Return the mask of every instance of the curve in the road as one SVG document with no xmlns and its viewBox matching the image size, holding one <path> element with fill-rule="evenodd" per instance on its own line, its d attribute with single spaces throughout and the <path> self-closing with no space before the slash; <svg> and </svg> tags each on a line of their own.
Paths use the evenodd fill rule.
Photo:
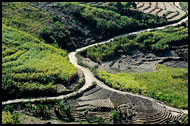
<svg viewBox="0 0 190 126">
<path fill-rule="evenodd" d="M 154 30 L 163 29 L 170 26 L 175 26 L 184 22 L 188 20 L 188 17 L 187 17 L 182 20 L 176 23 L 160 27 L 155 28 L 151 28 L 134 32 L 124 34 L 117 36 L 114 37 L 108 40 L 98 43 L 94 44 L 84 47 L 81 48 L 69 53 L 68 55 L 69 57 L 70 62 L 76 67 L 82 70 L 84 74 L 85 78 L 85 83 L 82 88 L 81 87 L 78 91 L 65 95 L 63 95 L 51 97 L 36 98 L 30 99 L 18 99 L 3 101 L 2 104 L 3 105 L 14 103 L 25 102 L 32 102 L 44 100 L 57 100 L 62 99 L 73 96 L 77 95 L 77 94 L 82 92 L 92 86 L 93 81 L 96 81 L 97 85 L 103 88 L 116 92 L 123 94 L 129 94 L 133 96 L 135 96 L 146 99 L 153 101 L 155 101 L 161 105 L 166 107 L 168 109 L 172 111 L 179 112 L 181 111 L 185 113 L 186 114 L 188 114 L 188 111 L 186 110 L 180 110 L 173 107 L 168 106 L 159 101 L 155 100 L 155 99 L 140 95 L 121 91 L 111 88 L 100 81 L 94 77 L 93 73 L 88 69 L 77 64 L 77 59 L 75 55 L 76 55 L 76 53 L 87 49 L 87 48 L 98 45 L 107 43 L 116 38 L 122 37 L 125 36 L 132 34 L 137 34 L 141 32 L 150 31 Z"/>
</svg>

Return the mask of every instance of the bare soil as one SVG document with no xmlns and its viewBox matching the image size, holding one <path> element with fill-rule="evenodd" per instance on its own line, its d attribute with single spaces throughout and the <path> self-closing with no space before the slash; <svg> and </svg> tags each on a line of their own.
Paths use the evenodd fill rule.
<svg viewBox="0 0 190 126">
<path fill-rule="evenodd" d="M 188 50 L 188 45 L 183 45 L 179 46 L 174 46 L 169 50 L 163 51 L 159 53 L 155 53 L 151 51 L 143 51 L 139 49 L 136 48 L 136 49 L 129 51 L 132 53 L 128 54 L 126 53 L 119 55 L 121 56 L 116 56 L 111 59 L 104 61 L 100 64 L 94 62 L 90 59 L 84 56 L 83 54 L 82 62 L 88 66 L 92 67 L 97 66 L 98 66 L 98 69 L 108 72 L 115 73 L 121 72 L 130 73 L 137 73 L 150 72 L 154 72 L 156 69 L 155 65 L 159 63 L 159 64 L 163 64 L 169 67 L 182 68 L 188 68 L 188 58 L 187 54 Z"/>
</svg>

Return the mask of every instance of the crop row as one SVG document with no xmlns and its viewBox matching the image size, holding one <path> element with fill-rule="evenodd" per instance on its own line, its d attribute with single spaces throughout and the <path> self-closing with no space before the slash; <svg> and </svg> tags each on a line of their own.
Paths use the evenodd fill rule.
<svg viewBox="0 0 190 126">
<path fill-rule="evenodd" d="M 10 98 L 22 96 L 23 93 L 26 96 L 31 96 L 55 94 L 56 90 L 56 84 L 60 83 L 66 85 L 74 81 L 77 74 L 77 70 L 69 61 L 66 51 L 56 48 L 50 45 L 44 43 L 34 37 L 30 35 L 13 28 L 3 25 L 3 62 L 2 67 L 3 79 L 3 83 L 2 87 L 6 100 L 6 98 Z"/>
<path fill-rule="evenodd" d="M 180 19 L 184 17 L 186 13 L 182 10 L 177 7 L 174 3 L 175 2 L 136 2 L 137 6 L 137 9 L 145 13 L 155 14 L 159 16 L 163 16 L 165 15 L 169 22 L 170 21 L 175 21 Z"/>
</svg>

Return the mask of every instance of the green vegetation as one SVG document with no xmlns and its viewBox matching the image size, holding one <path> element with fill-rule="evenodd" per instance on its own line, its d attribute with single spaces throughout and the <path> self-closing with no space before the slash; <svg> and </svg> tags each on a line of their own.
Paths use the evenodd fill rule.
<svg viewBox="0 0 190 126">
<path fill-rule="evenodd" d="M 31 113 L 32 111 L 33 116 L 40 117 L 38 118 L 45 119 L 50 119 L 50 113 L 49 109 L 47 105 L 39 104 L 34 105 L 36 106 L 32 106 Z"/>
<path fill-rule="evenodd" d="M 157 16 L 145 14 L 134 10 L 125 9 L 132 4 L 134 3 L 132 2 L 122 2 L 125 4 L 121 4 L 121 2 L 109 2 L 108 7 L 115 6 L 118 8 L 120 8 L 123 10 L 127 10 L 128 12 L 127 14 L 123 15 L 119 14 L 120 10 L 116 11 L 109 9 L 101 8 L 98 6 L 94 7 L 88 4 L 70 3 L 66 2 L 68 3 L 62 3 L 57 5 L 64 11 L 63 7 L 64 8 L 67 7 L 75 9 L 75 16 L 83 23 L 95 30 L 95 34 L 99 34 L 98 35 L 97 37 L 101 40 L 108 37 L 123 33 L 134 31 L 145 28 L 150 27 L 154 27 L 160 25 L 166 24 L 166 19 L 164 18 L 160 18 Z M 135 15 L 140 15 L 136 18 Z M 128 29 L 126 32 L 126 28 Z M 113 3 L 114 5 L 111 4 Z"/>
<path fill-rule="evenodd" d="M 100 4 L 95 4 L 91 5 L 94 6 L 98 8 L 102 8 L 102 9 L 115 12 L 121 14 L 122 16 L 126 16 L 132 18 L 139 21 L 138 25 L 140 25 L 140 27 L 145 28 L 156 27 L 162 25 L 167 24 L 167 20 L 166 20 L 165 16 L 159 17 L 158 15 L 146 14 L 138 10 L 135 10 L 136 6 L 135 2 L 106 2 L 108 3 Z"/>
<path fill-rule="evenodd" d="M 186 124 L 188 124 L 188 115 L 185 115 L 185 118 L 183 123 Z"/>
<path fill-rule="evenodd" d="M 49 45 L 42 42 L 36 38 L 30 35 L 13 28 L 3 25 L 2 33 L 2 39 L 3 43 L 2 50 L 2 85 L 3 93 L 5 97 L 2 98 L 5 99 L 26 96 L 24 97 L 31 96 L 40 96 L 56 94 L 56 84 L 63 83 L 61 84 L 66 84 L 70 83 L 75 80 L 77 72 L 76 68 L 69 62 L 66 52 L 62 50 Z"/>
<path fill-rule="evenodd" d="M 51 17 L 50 14 L 35 7 L 32 3 L 28 2 L 3 2 L 2 5 L 2 23 L 22 31 L 26 32 L 35 36 L 36 37 L 39 35 L 41 26 L 42 27 L 46 27 L 47 26 L 52 27 L 53 23 L 52 15 Z"/>
<path fill-rule="evenodd" d="M 130 91 L 134 93 L 141 93 L 145 88 L 146 90 L 146 87 L 139 83 L 137 83 L 134 79 L 136 78 L 130 75 L 131 74 L 120 73 L 115 75 L 115 74 L 108 73 L 100 70 L 97 70 L 97 72 L 96 76 L 111 87 L 121 90 Z"/>
<path fill-rule="evenodd" d="M 13 113 L 14 109 L 14 107 L 10 105 L 8 105 L 2 110 L 8 112 Z"/>
<path fill-rule="evenodd" d="M 180 5 L 183 9 L 188 11 L 188 2 L 180 2 Z"/>
<path fill-rule="evenodd" d="M 2 5 L 2 23 L 17 29 L 28 33 L 37 37 L 41 40 L 43 40 L 57 47 L 59 46 L 60 47 L 65 49 L 69 46 L 75 46 L 70 39 L 70 31 L 68 31 L 68 29 L 67 24 L 64 23 L 60 21 L 60 19 L 54 15 L 52 15 L 48 12 L 37 7 L 30 2 L 3 2 Z"/>
<path fill-rule="evenodd" d="M 117 110 L 112 110 L 110 113 L 111 115 L 112 120 L 113 118 L 114 124 L 116 124 L 118 119 L 119 119 L 120 116 L 118 111 Z"/>
<path fill-rule="evenodd" d="M 122 16 L 119 14 L 113 11 L 110 11 L 99 8 L 92 7 L 89 5 L 78 4 L 78 9 L 76 15 L 77 13 L 78 18 L 80 18 L 80 20 L 90 26 L 98 32 L 103 35 L 109 37 L 109 36 L 113 36 L 115 33 L 113 32 L 120 32 L 126 28 L 127 27 L 131 30 L 127 32 L 134 31 L 135 29 L 139 29 L 138 21 L 135 20 L 126 16 Z"/>
<path fill-rule="evenodd" d="M 3 111 L 2 114 L 2 124 L 19 124 L 20 120 L 18 118 L 18 114 L 10 114 L 12 113 L 8 111 L 8 112 Z"/>
<path fill-rule="evenodd" d="M 132 6 L 134 9 L 136 6 L 134 2 L 110 2 L 105 5 L 88 5 L 75 2 L 60 2 L 52 6 L 40 7 L 30 2 L 2 2 L 2 88 L 3 100 L 19 98 L 25 98 L 51 96 L 76 91 L 80 88 L 84 80 L 74 85 L 72 89 L 66 89 L 67 86 L 76 80 L 77 74 L 77 70 L 69 61 L 67 54 L 68 51 L 100 41 L 114 36 L 120 34 L 163 25 L 168 24 L 165 16 L 159 17 L 155 15 L 145 14 L 130 8 Z M 172 68 L 157 64 L 158 71 L 151 73 L 132 74 L 120 73 L 115 75 L 93 68 L 88 68 L 101 80 L 105 83 L 114 88 L 144 95 L 155 98 L 168 104 L 175 107 L 187 109 L 188 105 L 188 69 Z M 137 47 L 143 50 L 152 50 L 156 52 L 166 50 L 174 45 L 187 44 L 188 32 L 188 23 L 184 23 L 176 27 L 170 27 L 162 30 L 151 32 L 145 32 L 138 35 L 132 35 L 114 40 L 113 42 L 99 46 L 93 47 L 87 49 L 87 56 L 97 62 L 101 63 L 102 61 L 126 52 L 129 53 L 132 48 Z M 48 120 L 54 118 L 59 119 L 65 122 L 81 122 L 81 120 L 75 120 L 71 114 L 72 110 L 72 106 L 64 100 L 56 101 L 49 101 L 44 100 L 36 103 L 21 103 L 5 106 L 2 110 L 2 124 L 18 124 L 20 121 L 18 117 L 20 115 L 13 113 L 20 110 L 28 116 L 34 116 L 44 120 Z M 83 113 L 88 123 L 93 123 L 104 124 L 106 120 L 102 117 L 97 117 L 87 118 L 88 110 Z M 115 125 L 120 117 L 120 113 L 115 109 L 110 113 Z M 181 6 L 188 11 L 188 2 L 180 2 Z M 81 59 L 79 54 L 77 54 L 79 63 L 82 64 Z M 188 124 L 188 116 L 184 119 Z M 185 56 L 189 55 L 185 51 Z M 62 88 L 58 91 L 59 86 Z"/>
<path fill-rule="evenodd" d="M 63 109 L 66 114 L 69 115 L 71 111 L 71 106 L 69 104 L 65 104 L 67 105 L 64 105 Z"/>
<path fill-rule="evenodd" d="M 101 117 L 90 117 L 86 116 L 88 115 L 88 110 L 85 110 L 83 113 L 83 115 L 88 123 L 93 124 L 105 124 L 105 119 L 104 119 Z"/>
<path fill-rule="evenodd" d="M 2 124 L 17 124 L 21 121 L 18 119 L 18 114 L 16 113 L 17 114 L 14 113 L 13 115 L 14 107 L 12 105 L 9 105 L 5 106 L 2 110 Z"/>
<path fill-rule="evenodd" d="M 119 34 L 138 30 L 150 27 L 153 27 L 163 25 L 167 23 L 167 21 L 164 17 L 160 17 L 152 15 L 145 14 L 137 11 L 128 9 L 130 5 L 133 5 L 133 2 L 122 2 L 124 3 L 116 2 L 110 2 L 107 7 L 113 8 L 113 6 L 117 8 L 117 12 L 116 10 L 97 7 L 92 7 L 91 5 L 81 4 L 77 2 L 60 2 L 55 5 L 51 7 L 46 7 L 47 9 L 51 9 L 53 13 L 43 10 L 43 7 L 40 8 L 29 2 L 2 2 L 2 22 L 7 25 L 35 36 L 41 40 L 60 48 L 70 50 L 91 44 Z M 119 7 L 122 10 L 118 10 Z"/>
<path fill-rule="evenodd" d="M 131 51 L 134 47 L 138 47 L 143 50 L 151 50 L 155 52 L 157 52 L 169 49 L 170 47 L 174 45 L 178 45 L 187 44 L 188 40 L 188 24 L 187 22 L 175 27 L 169 27 L 162 30 L 158 30 L 149 32 L 143 32 L 139 34 L 135 35 L 131 35 L 124 37 L 118 38 L 120 39 L 114 39 L 112 42 L 88 48 L 87 51 L 87 57 L 91 58 L 93 61 L 98 62 L 100 63 L 101 61 L 106 60 L 114 56 L 116 56 L 120 54 L 120 50 L 122 53 L 126 53 L 130 54 L 130 49 Z"/>
<path fill-rule="evenodd" d="M 88 114 L 88 110 L 86 110 L 83 112 L 84 116 L 86 116 Z"/>
<path fill-rule="evenodd" d="M 163 65 L 157 64 L 157 67 L 158 71 L 149 73 L 135 73 L 131 74 L 125 73 L 113 74 L 98 70 L 96 76 L 102 80 L 105 83 L 112 87 L 117 89 L 129 91 L 135 93 L 139 93 L 159 100 L 165 102 L 165 103 L 178 108 L 182 108 L 187 109 L 188 107 L 188 70 L 183 68 L 173 68 L 167 67 Z"/>
<path fill-rule="evenodd" d="M 106 124 L 105 121 L 106 120 L 102 118 L 104 117 L 93 117 L 89 119 L 91 121 L 88 123 L 93 124 Z"/>
</svg>

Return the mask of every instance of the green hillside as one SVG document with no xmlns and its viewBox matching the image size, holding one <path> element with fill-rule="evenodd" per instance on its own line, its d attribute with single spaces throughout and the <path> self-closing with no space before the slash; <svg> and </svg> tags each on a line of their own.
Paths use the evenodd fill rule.
<svg viewBox="0 0 190 126">
<path fill-rule="evenodd" d="M 69 62 L 66 51 L 59 49 L 40 41 L 40 40 L 28 34 L 18 30 L 11 27 L 7 27 L 6 25 L 1 25 L 3 26 L 2 33 L 2 39 L 3 43 L 2 48 L 2 88 L 4 96 L 3 99 L 18 97 L 22 97 L 24 93 L 24 97 L 31 96 L 47 95 L 56 94 L 56 88 L 55 84 L 61 83 L 66 85 L 71 82 L 75 80 L 75 75 L 76 77 L 77 72 L 76 68 Z"/>
<path fill-rule="evenodd" d="M 97 42 L 101 41 L 108 38 L 119 34 L 128 32 L 135 31 L 149 27 L 154 27 L 162 25 L 167 24 L 167 20 L 163 17 L 153 16 L 155 15 L 146 14 L 134 10 L 130 10 L 124 6 L 119 7 L 128 11 L 124 15 L 117 11 L 112 10 L 103 8 L 95 7 L 89 5 L 83 4 L 76 2 L 60 2 L 52 6 L 48 6 L 48 3 L 40 3 L 44 5 L 35 6 L 35 3 L 26 2 L 2 2 L 2 22 L 7 25 L 17 29 L 28 33 L 33 35 L 41 40 L 45 40 L 46 42 L 58 47 L 69 50 L 88 45 Z M 109 7 L 113 6 L 110 3 Z M 117 8 L 119 6 L 113 5 Z"/>
<path fill-rule="evenodd" d="M 2 2 L 2 106 L 2 124 L 115 124 L 188 124 L 188 35 L 188 2 L 91 2 L 36 2 Z"/>
<path fill-rule="evenodd" d="M 161 51 L 169 49 L 172 45 L 178 45 L 187 44 L 188 36 L 188 22 L 187 22 L 175 27 L 169 27 L 162 30 L 158 30 L 149 32 L 145 32 L 135 35 L 131 35 L 117 39 L 115 39 L 111 42 L 106 44 L 96 46 L 88 48 L 87 51 L 87 56 L 93 60 L 93 61 L 98 62 L 100 63 L 102 60 L 106 60 L 110 58 L 111 57 L 119 55 L 119 50 L 123 50 L 123 53 L 130 53 L 129 49 L 136 46 L 143 50 L 151 50 L 155 52 L 161 52 Z M 188 54 L 186 53 L 188 52 L 184 52 L 184 55 Z"/>
</svg>

